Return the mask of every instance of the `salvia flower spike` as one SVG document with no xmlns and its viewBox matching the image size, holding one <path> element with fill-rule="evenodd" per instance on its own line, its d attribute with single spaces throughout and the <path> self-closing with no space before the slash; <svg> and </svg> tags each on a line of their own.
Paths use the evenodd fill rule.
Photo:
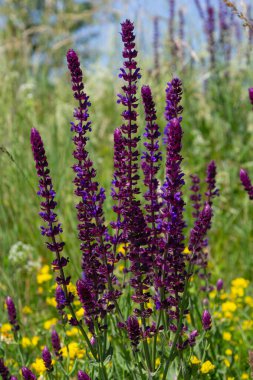
<svg viewBox="0 0 253 380">
<path fill-rule="evenodd" d="M 212 319 L 210 314 L 208 310 L 204 310 L 203 314 L 202 315 L 202 323 L 203 329 L 207 331 L 208 330 L 210 330 L 212 326 Z"/>
<path fill-rule="evenodd" d="M 9 370 L 4 363 L 4 360 L 2 359 L 0 359 L 0 374 L 3 380 L 9 380 L 10 378 L 10 374 Z"/>
<path fill-rule="evenodd" d="M 78 225 L 78 236 L 81 241 L 80 247 L 82 252 L 82 278 L 77 283 L 78 295 L 82 297 L 83 291 L 88 292 L 93 300 L 92 307 L 86 307 L 85 321 L 93 333 L 93 323 L 92 318 L 105 317 L 108 304 L 108 301 L 114 302 L 121 293 L 113 290 L 113 281 L 115 281 L 113 274 L 113 268 L 114 258 L 109 240 L 108 232 L 104 222 L 103 205 L 105 198 L 105 192 L 103 188 L 100 188 L 98 183 L 95 179 L 96 175 L 96 171 L 90 158 L 86 146 L 88 138 L 85 134 L 91 130 L 91 123 L 89 119 L 88 109 L 90 105 L 89 96 L 84 92 L 83 75 L 78 57 L 74 50 L 69 50 L 67 54 L 68 67 L 70 71 L 72 82 L 72 89 L 79 105 L 74 112 L 75 123 L 71 123 L 71 129 L 74 133 L 73 141 L 75 146 L 73 155 L 77 163 L 73 165 L 75 176 L 74 182 L 75 188 L 75 193 L 80 200 L 76 207 L 79 224 Z M 81 297 L 80 302 L 85 306 Z"/>
<path fill-rule="evenodd" d="M 42 359 L 46 368 L 48 372 L 51 372 L 53 370 L 52 359 L 51 354 L 47 346 L 45 346 L 42 351 Z"/>
<path fill-rule="evenodd" d="M 61 358 L 61 345 L 59 336 L 57 332 L 55 331 L 57 330 L 53 330 L 51 334 L 51 341 L 54 352 L 56 356 L 56 357 Z"/>
<path fill-rule="evenodd" d="M 183 175 L 181 168 L 182 159 L 181 152 L 182 143 L 181 143 L 183 132 L 181 126 L 182 117 L 178 115 L 182 112 L 182 107 L 179 103 L 181 99 L 182 91 L 182 83 L 178 78 L 174 78 L 168 85 L 166 92 L 166 104 L 165 115 L 168 122 L 165 130 L 167 143 L 166 172 L 166 176 L 165 181 L 161 189 L 162 206 L 160 219 L 161 227 L 164 237 L 164 245 L 165 253 L 160 261 L 162 265 L 162 270 L 165 275 L 161 283 L 170 295 L 169 300 L 160 300 L 159 304 L 169 305 L 170 310 L 169 314 L 172 319 L 178 319 L 178 306 L 180 298 L 179 293 L 183 292 L 185 279 L 185 265 L 183 252 L 184 248 L 184 236 L 183 231 L 185 224 L 183 217 L 184 203 L 181 189 L 184 184 Z"/>
<path fill-rule="evenodd" d="M 26 367 L 22 367 L 21 371 L 23 379 L 26 380 L 37 380 L 37 377 L 33 374 L 31 370 Z"/>
<path fill-rule="evenodd" d="M 67 286 L 70 281 L 70 277 L 65 277 L 63 268 L 67 265 L 68 259 L 61 255 L 64 246 L 64 242 L 60 241 L 58 237 L 62 232 L 61 224 L 57 220 L 57 215 L 54 210 L 55 210 L 57 204 L 55 200 L 55 192 L 53 186 L 43 142 L 39 132 L 34 128 L 31 129 L 31 144 L 35 163 L 38 177 L 39 177 L 39 188 L 38 195 L 42 197 L 40 217 L 44 220 L 46 226 L 41 227 L 42 234 L 48 237 L 50 241 L 47 242 L 47 248 L 55 254 L 56 258 L 52 263 L 52 268 L 60 274 L 56 278 L 57 285 L 63 286 L 66 299 L 66 304 L 70 303 L 73 299 L 72 294 L 68 293 Z"/>
<path fill-rule="evenodd" d="M 240 179 L 243 186 L 245 190 L 248 194 L 250 200 L 252 200 L 253 198 L 253 186 L 248 173 L 246 170 L 242 169 L 240 169 Z"/>
<path fill-rule="evenodd" d="M 84 372 L 80 370 L 78 372 L 78 380 L 91 380 L 91 378 Z"/>
<path fill-rule="evenodd" d="M 17 319 L 17 317 L 16 308 L 14 303 L 11 297 L 8 296 L 6 299 L 6 305 L 8 314 L 8 318 L 10 323 L 12 326 L 14 331 L 18 331 L 20 327 L 19 326 Z"/>
</svg>

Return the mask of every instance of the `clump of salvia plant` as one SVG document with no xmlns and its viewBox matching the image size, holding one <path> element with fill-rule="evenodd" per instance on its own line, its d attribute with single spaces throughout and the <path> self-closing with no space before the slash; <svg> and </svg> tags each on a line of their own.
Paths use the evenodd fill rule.
<svg viewBox="0 0 253 380">
<path fill-rule="evenodd" d="M 73 156 L 74 187 L 77 198 L 77 236 L 80 241 L 80 273 L 76 285 L 77 295 L 84 310 L 84 317 L 80 319 L 76 315 L 74 294 L 69 291 L 70 276 L 66 274 L 69 259 L 63 255 L 64 243 L 61 239 L 62 227 L 57 217 L 55 194 L 42 138 L 34 127 L 31 132 L 31 142 L 39 183 L 38 195 L 42 198 L 40 215 L 44 222 L 41 232 L 47 239 L 47 247 L 53 254 L 52 268 L 56 273 L 56 287 L 55 296 L 60 323 L 78 327 L 87 349 L 87 361 L 84 373 L 82 364 L 76 366 L 76 375 L 79 380 L 124 378 L 131 379 L 167 378 L 179 370 L 178 376 L 186 376 L 184 355 L 188 356 L 200 335 L 206 336 L 212 325 L 212 319 L 208 309 L 195 315 L 195 325 L 190 325 L 187 317 L 192 300 L 189 290 L 194 272 L 207 266 L 206 245 L 206 235 L 211 226 L 213 196 L 217 194 L 215 182 L 216 168 L 212 160 L 207 169 L 207 190 L 203 199 L 199 193 L 199 177 L 192 175 L 192 192 L 194 225 L 187 239 L 184 215 L 185 203 L 183 197 L 184 175 L 182 168 L 182 104 L 183 88 L 181 80 L 175 77 L 167 84 L 165 112 L 166 123 L 164 140 L 166 144 L 165 167 L 165 176 L 162 180 L 157 177 L 162 161 L 160 146 L 161 131 L 157 122 L 156 108 L 150 87 L 146 84 L 140 89 L 145 116 L 144 146 L 140 146 L 138 107 L 138 85 L 141 75 L 138 64 L 133 23 L 127 20 L 122 24 L 123 57 L 124 62 L 119 75 L 123 82 L 122 91 L 118 96 L 118 102 L 121 106 L 122 125 L 116 127 L 114 134 L 114 170 L 111 192 L 113 203 L 114 219 L 109 223 L 105 221 L 103 206 L 106 198 L 105 191 L 96 180 L 96 171 L 88 151 L 89 135 L 91 131 L 90 100 L 84 89 L 83 74 L 77 54 L 73 49 L 67 52 L 67 62 L 71 77 L 73 94 L 77 103 L 71 128 L 74 147 Z M 61 349 L 61 342 L 57 331 L 53 330 L 51 336 L 51 347 L 44 347 L 41 355 L 49 379 L 58 379 L 66 376 Z M 8 296 L 6 301 L 10 322 L 16 335 L 20 333 L 14 303 Z M 25 362 L 21 371 L 23 379 L 37 379 Z M 1 358 L 0 373 L 3 379 L 14 379 Z M 140 168 L 143 172 L 145 192 L 141 193 Z M 105 365 L 112 360 L 112 366 Z M 53 365 L 52 354 L 56 360 Z"/>
</svg>

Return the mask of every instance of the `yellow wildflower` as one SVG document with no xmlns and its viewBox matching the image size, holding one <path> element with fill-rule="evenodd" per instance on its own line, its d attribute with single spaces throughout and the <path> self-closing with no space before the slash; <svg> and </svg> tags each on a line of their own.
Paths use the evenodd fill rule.
<svg viewBox="0 0 253 380">
<path fill-rule="evenodd" d="M 246 320 L 242 322 L 242 329 L 245 330 L 251 330 L 253 327 L 253 321 L 251 320 Z"/>
<path fill-rule="evenodd" d="M 216 297 L 217 293 L 218 292 L 214 289 L 215 290 L 212 290 L 209 294 L 210 299 L 214 299 Z"/>
<path fill-rule="evenodd" d="M 231 333 L 229 332 L 223 332 L 223 339 L 227 341 L 230 341 L 232 337 Z"/>
<path fill-rule="evenodd" d="M 198 364 L 202 362 L 195 356 L 191 356 L 190 359 L 191 364 L 197 365 Z"/>
<path fill-rule="evenodd" d="M 52 318 L 52 319 L 45 321 L 43 327 L 44 325 L 44 329 L 49 330 L 52 326 L 56 325 L 58 320 L 56 319 L 58 318 Z"/>
<path fill-rule="evenodd" d="M 208 360 L 209 361 L 204 362 L 201 367 L 200 369 L 201 373 L 206 374 L 212 371 L 213 369 L 214 371 L 215 366 Z"/>
<path fill-rule="evenodd" d="M 161 362 L 161 359 L 159 358 L 157 358 L 155 364 L 157 368 L 159 366 Z"/>
<path fill-rule="evenodd" d="M 84 315 L 84 310 L 85 309 L 81 308 L 75 312 L 77 313 L 76 314 L 77 318 L 82 318 Z"/>
<path fill-rule="evenodd" d="M 22 347 L 25 348 L 29 347 L 31 344 L 31 342 L 29 338 L 24 336 L 23 338 L 22 336 L 21 343 Z"/>
<path fill-rule="evenodd" d="M 250 306 L 251 307 L 253 307 L 253 298 L 249 296 L 246 296 L 244 300 L 246 304 Z"/>
<path fill-rule="evenodd" d="M 75 295 L 77 295 L 77 293 L 76 286 L 72 283 L 70 282 L 67 287 L 68 291 L 69 292 L 70 292 Z"/>
<path fill-rule="evenodd" d="M 22 309 L 22 313 L 25 314 L 31 314 L 32 313 L 32 309 L 28 306 L 24 306 Z"/>
<path fill-rule="evenodd" d="M 38 343 L 40 338 L 38 336 L 34 336 L 33 338 L 32 336 L 31 342 L 33 346 L 37 346 Z"/>
<path fill-rule="evenodd" d="M 247 373 L 243 373 L 241 376 L 241 378 L 242 380 L 246 380 L 249 379 L 249 375 Z"/>
<path fill-rule="evenodd" d="M 46 300 L 47 305 L 55 307 L 57 306 L 57 303 L 54 297 L 47 297 Z"/>
<path fill-rule="evenodd" d="M 243 297 L 244 295 L 244 288 L 240 287 L 236 287 L 234 286 L 232 287 L 231 288 L 231 293 L 232 297 Z"/>
<path fill-rule="evenodd" d="M 237 278 L 232 281 L 232 285 L 233 287 L 244 288 L 244 289 L 248 287 L 249 285 L 249 281 L 243 278 Z"/>
<path fill-rule="evenodd" d="M 40 375 L 42 375 L 45 371 L 46 373 L 46 368 L 42 359 L 40 358 L 36 358 L 35 362 L 31 364 L 32 369 L 35 370 L 36 373 Z"/>
<path fill-rule="evenodd" d="M 69 343 L 68 348 L 65 346 L 63 347 L 61 351 L 62 351 L 62 356 L 64 357 L 68 357 L 68 355 L 70 360 L 77 358 L 81 358 L 80 359 L 84 357 L 85 351 L 84 349 L 80 349 L 78 343 L 74 342 L 70 342 L 72 343 Z"/>
<path fill-rule="evenodd" d="M 236 311 L 237 307 L 237 306 L 234 302 L 228 301 L 227 301 L 223 303 L 222 306 L 222 311 L 225 312 L 227 311 L 232 312 Z"/>
<path fill-rule="evenodd" d="M 67 331 L 66 334 L 68 336 L 75 336 L 79 334 L 79 331 L 77 327 L 73 327 L 72 329 Z"/>
<path fill-rule="evenodd" d="M 12 328 L 10 324 L 9 323 L 5 323 L 0 326 L 0 338 L 6 341 L 12 340 L 13 338 Z"/>
<path fill-rule="evenodd" d="M 237 361 L 238 361 L 239 357 L 239 355 L 237 353 L 234 357 L 234 360 Z"/>
<path fill-rule="evenodd" d="M 233 353 L 231 349 L 226 349 L 225 354 L 229 356 L 233 355 L 231 354 Z"/>
<path fill-rule="evenodd" d="M 235 378 L 233 377 L 228 377 L 227 380 L 235 380 Z"/>
<path fill-rule="evenodd" d="M 40 270 L 37 275 L 37 282 L 40 286 L 43 283 L 48 281 L 52 278 L 52 274 L 49 273 L 50 269 L 49 265 L 44 265 Z"/>
<path fill-rule="evenodd" d="M 225 358 L 224 361 L 225 366 L 228 368 L 230 367 L 230 361 L 229 360 Z"/>
</svg>

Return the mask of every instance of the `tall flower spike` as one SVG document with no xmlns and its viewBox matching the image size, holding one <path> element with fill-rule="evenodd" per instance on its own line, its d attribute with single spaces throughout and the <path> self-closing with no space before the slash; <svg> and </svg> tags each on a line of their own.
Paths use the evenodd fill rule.
<svg viewBox="0 0 253 380">
<path fill-rule="evenodd" d="M 253 105 L 253 88 L 249 88 L 248 90 L 250 103 Z"/>
<path fill-rule="evenodd" d="M 190 234 L 189 246 L 189 250 L 195 253 L 201 250 L 203 240 L 206 235 L 207 232 L 211 225 L 212 211 L 211 206 L 207 203 L 201 211 L 198 218 L 195 222 L 194 227 L 191 231 Z"/>
<path fill-rule="evenodd" d="M 125 149 L 125 173 L 121 173 L 121 176 L 126 177 L 125 188 L 121 190 L 122 206 L 122 210 L 124 210 L 124 217 L 125 221 L 124 226 L 125 230 L 124 232 L 125 236 L 131 240 L 136 238 L 140 240 L 139 243 L 144 238 L 143 233 L 144 229 L 140 230 L 141 222 L 139 225 L 140 232 L 137 237 L 134 223 L 138 216 L 140 222 L 142 218 L 140 207 L 140 202 L 135 199 L 136 194 L 140 193 L 137 183 L 139 179 L 138 168 L 138 158 L 139 154 L 137 150 L 137 145 L 140 138 L 134 135 L 137 131 L 137 114 L 136 109 L 138 105 L 136 96 L 137 90 L 137 80 L 141 77 L 140 70 L 137 66 L 136 58 L 138 53 L 135 49 L 135 45 L 134 24 L 127 20 L 121 24 L 122 28 L 121 34 L 124 47 L 122 55 L 125 60 L 124 63 L 124 67 L 120 69 L 119 77 L 123 79 L 125 83 L 122 87 L 124 95 L 118 93 L 118 103 L 121 103 L 126 109 L 121 113 L 125 123 L 121 127 L 122 139 Z"/>
<path fill-rule="evenodd" d="M 80 370 L 78 372 L 78 380 L 91 380 L 91 378 L 84 372 Z"/>
<path fill-rule="evenodd" d="M 6 305 L 8 314 L 8 318 L 10 323 L 12 326 L 14 331 L 18 331 L 20 327 L 19 326 L 17 319 L 17 315 L 15 305 L 11 297 L 8 296 L 6 299 Z"/>
<path fill-rule="evenodd" d="M 185 267 L 183 251 L 184 249 L 184 236 L 183 231 L 185 224 L 183 217 L 184 203 L 181 189 L 184 183 L 181 167 L 182 158 L 181 153 L 181 142 L 183 133 L 180 123 L 182 119 L 179 115 L 182 111 L 182 107 L 179 103 L 182 93 L 182 84 L 180 80 L 176 78 L 167 86 L 166 93 L 166 104 L 165 115 L 168 121 L 166 128 L 167 146 L 166 171 L 166 177 L 165 182 L 161 188 L 162 206 L 160 219 L 161 223 L 161 228 L 164 235 L 164 245 L 165 253 L 161 262 L 162 268 L 162 272 L 166 274 L 161 284 L 171 296 L 169 302 L 165 299 L 158 301 L 158 305 L 163 305 L 170 308 L 169 314 L 171 318 L 177 318 L 179 311 L 177 307 L 180 299 L 179 293 L 183 292 L 185 279 Z"/>
<path fill-rule="evenodd" d="M 89 117 L 88 109 L 90 105 L 89 98 L 84 91 L 84 87 L 82 79 L 83 75 L 78 57 L 74 50 L 69 50 L 67 54 L 68 67 L 70 71 L 72 82 L 72 89 L 79 105 L 74 112 L 74 117 L 77 122 L 71 124 L 71 130 L 75 133 L 73 140 L 75 147 L 73 155 L 77 163 L 72 166 L 75 173 L 74 183 L 76 188 L 75 193 L 80 200 L 76 207 L 79 222 L 78 227 L 79 232 L 78 236 L 81 241 L 83 280 L 94 296 L 96 304 L 100 306 L 101 317 L 105 315 L 106 308 L 109 300 L 113 301 L 118 296 L 113 291 L 111 286 L 113 275 L 113 264 L 108 264 L 108 260 L 113 263 L 114 259 L 108 239 L 108 233 L 104 223 L 103 206 L 105 198 L 105 192 L 103 188 L 99 188 L 99 183 L 95 181 L 96 173 L 86 148 L 88 138 L 86 135 L 87 131 L 91 131 L 91 123 Z M 106 293 L 108 295 L 103 298 L 103 294 L 108 286 L 110 282 L 110 291 Z M 87 321 L 92 318 L 93 312 L 91 308 L 87 317 Z M 93 311 L 97 316 L 97 308 Z"/>
<path fill-rule="evenodd" d="M 208 310 L 204 310 L 203 314 L 202 315 L 202 325 L 204 330 L 206 330 L 206 331 L 211 329 L 212 325 L 212 321 L 211 316 Z"/>
<path fill-rule="evenodd" d="M 24 380 L 37 380 L 37 377 L 33 374 L 31 370 L 30 370 L 26 367 L 22 367 L 21 370 L 22 376 Z"/>
<path fill-rule="evenodd" d="M 51 341 L 52 345 L 55 355 L 55 356 L 61 360 L 62 358 L 61 348 L 60 339 L 58 334 L 54 329 L 51 334 Z"/>
<path fill-rule="evenodd" d="M 190 196 L 191 201 L 193 202 L 192 206 L 194 210 L 193 210 L 192 214 L 193 218 L 197 219 L 198 218 L 201 206 L 201 202 L 200 185 L 199 187 L 200 182 L 200 178 L 195 174 L 190 176 L 192 181 L 192 185 L 190 189 L 192 192 L 192 194 Z"/>
<path fill-rule="evenodd" d="M 160 168 L 160 162 L 162 158 L 159 148 L 159 137 L 160 135 L 159 128 L 156 122 L 156 114 L 155 105 L 152 96 L 151 90 L 149 86 L 143 86 L 141 90 L 142 97 L 145 113 L 146 126 L 144 136 L 148 140 L 144 142 L 145 150 L 142 155 L 142 159 L 141 164 L 144 175 L 144 184 L 148 189 L 144 196 L 147 203 L 145 204 L 146 213 L 145 217 L 147 224 L 147 230 L 149 237 L 149 242 L 153 245 L 157 244 L 157 237 L 158 233 L 157 226 L 157 220 L 161 204 L 158 198 L 158 187 L 159 183 L 156 176 Z"/>
<path fill-rule="evenodd" d="M 253 198 L 253 188 L 252 183 L 250 179 L 247 171 L 243 169 L 240 169 L 240 178 L 241 182 L 244 187 L 245 190 L 248 194 L 250 200 L 252 200 Z"/>
<path fill-rule="evenodd" d="M 57 284 L 63 286 L 65 294 L 67 299 L 66 303 L 71 301 L 68 297 L 67 286 L 70 281 L 70 277 L 66 278 L 63 269 L 68 264 L 68 259 L 60 255 L 64 246 L 64 242 L 62 242 L 56 237 L 62 233 L 62 226 L 57 220 L 57 216 L 54 210 L 57 204 L 55 200 L 55 191 L 54 191 L 51 177 L 43 142 L 39 133 L 35 128 L 32 128 L 31 133 L 31 144 L 35 163 L 38 177 L 39 177 L 39 188 L 38 195 L 42 197 L 43 199 L 41 203 L 41 210 L 40 215 L 46 224 L 46 227 L 42 225 L 41 230 L 42 234 L 48 237 L 50 241 L 46 243 L 49 250 L 55 253 L 56 259 L 52 263 L 53 270 L 57 271 L 59 273 L 56 279 Z"/>
<path fill-rule="evenodd" d="M 141 332 L 138 320 L 135 316 L 131 316 L 133 317 L 129 317 L 126 324 L 127 326 L 128 336 L 134 349 L 136 349 L 140 341 L 141 336 Z"/>
<path fill-rule="evenodd" d="M 139 153 L 137 147 L 140 137 L 136 136 L 137 130 L 137 114 L 136 109 L 138 105 L 136 96 L 138 79 L 141 77 L 140 70 L 137 66 L 136 58 L 138 53 L 135 48 L 134 24 L 127 20 L 121 24 L 122 28 L 121 34 L 124 47 L 122 55 L 124 59 L 123 68 L 120 69 L 119 77 L 123 79 L 125 83 L 122 87 L 124 94 L 118 94 L 118 103 L 121 103 L 125 108 L 121 115 L 125 121 L 120 128 L 121 134 L 117 133 L 117 142 L 116 149 L 122 142 L 123 151 L 125 156 L 123 165 L 119 165 L 121 170 L 117 172 L 117 179 L 120 186 L 120 191 L 118 191 L 118 204 L 116 210 L 120 213 L 122 233 L 121 242 L 128 244 L 126 256 L 130 261 L 130 267 L 131 277 L 130 284 L 135 290 L 135 294 L 131 297 L 135 302 L 144 303 L 143 293 L 144 283 L 147 279 L 147 265 L 143 248 L 147 243 L 146 223 L 140 205 L 140 201 L 135 198 L 140 192 L 138 185 L 139 176 L 138 172 L 139 166 L 138 161 Z M 117 161 L 121 156 L 117 153 Z"/>
<path fill-rule="evenodd" d="M 47 346 L 46 345 L 43 349 L 42 354 L 42 359 L 46 368 L 48 372 L 51 372 L 53 370 L 52 359 L 51 354 Z"/>
<path fill-rule="evenodd" d="M 216 187 L 216 177 L 217 171 L 215 161 L 212 160 L 208 165 L 207 167 L 206 174 L 206 181 L 208 188 L 206 193 L 205 194 L 207 198 L 207 202 L 211 205 L 213 204 L 212 200 L 214 197 L 219 195 L 219 191 Z"/>
<path fill-rule="evenodd" d="M 10 374 L 9 369 L 5 366 L 4 361 L 3 359 L 0 359 L 0 374 L 3 380 L 9 380 L 10 378 Z"/>
</svg>

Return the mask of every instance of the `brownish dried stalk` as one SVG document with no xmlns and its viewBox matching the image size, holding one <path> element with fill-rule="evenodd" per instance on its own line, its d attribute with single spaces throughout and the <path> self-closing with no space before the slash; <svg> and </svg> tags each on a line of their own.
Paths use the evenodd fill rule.
<svg viewBox="0 0 253 380">
<path fill-rule="evenodd" d="M 237 15 L 242 21 L 243 19 L 243 26 L 246 27 L 247 27 L 253 31 L 253 21 L 248 19 L 243 13 L 238 10 L 235 4 L 231 1 L 227 0 L 223 0 L 224 2 L 227 6 L 228 7 L 232 9 L 233 13 Z"/>
</svg>

